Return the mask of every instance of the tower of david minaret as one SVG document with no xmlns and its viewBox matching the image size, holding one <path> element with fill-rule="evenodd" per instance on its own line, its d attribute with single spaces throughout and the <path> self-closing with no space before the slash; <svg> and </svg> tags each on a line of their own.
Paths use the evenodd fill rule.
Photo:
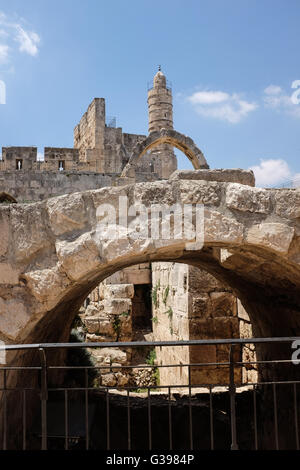
<svg viewBox="0 0 300 470">
<path fill-rule="evenodd" d="M 159 131 L 164 128 L 169 130 L 173 128 L 173 115 L 172 92 L 171 88 L 168 84 L 165 76 L 160 68 L 154 77 L 153 82 L 153 87 L 148 90 L 148 105 L 149 127 L 149 133 Z M 154 170 L 163 178 L 168 178 L 177 168 L 177 160 L 172 147 L 167 144 L 162 144 L 152 149 L 151 153 L 154 160 Z"/>
</svg>

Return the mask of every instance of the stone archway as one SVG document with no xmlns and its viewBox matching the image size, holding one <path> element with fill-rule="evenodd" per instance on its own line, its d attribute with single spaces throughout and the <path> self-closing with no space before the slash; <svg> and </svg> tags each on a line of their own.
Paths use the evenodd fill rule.
<svg viewBox="0 0 300 470">
<path fill-rule="evenodd" d="M 244 304 L 250 316 L 256 336 L 294 336 L 300 333 L 300 281 L 299 234 L 296 226 L 299 220 L 300 190 L 265 190 L 235 183 L 180 179 L 115 187 L 62 196 L 39 203 L 17 206 L 3 206 L 0 210 L 2 239 L 1 244 L 0 286 L 1 291 L 0 308 L 0 338 L 7 342 L 37 342 L 67 340 L 68 327 L 81 304 L 94 287 L 106 277 L 127 266 L 150 261 L 174 261 L 189 264 L 203 268 L 231 287 Z M 96 211 L 100 204 L 112 204 L 117 207 L 120 196 L 128 198 L 128 203 L 151 204 L 200 203 L 205 205 L 205 236 L 203 249 L 190 251 L 186 247 L 187 240 L 118 239 L 100 240 L 96 237 L 97 222 Z"/>
<path fill-rule="evenodd" d="M 192 139 L 174 130 L 161 129 L 161 131 L 153 132 L 143 141 L 137 144 L 134 149 L 130 158 L 121 175 L 123 177 L 132 177 L 135 173 L 135 167 L 138 160 L 141 157 L 148 151 L 153 148 L 162 144 L 168 144 L 182 151 L 186 155 L 193 165 L 194 169 L 208 169 L 209 167 L 205 158 L 202 152 L 195 144 Z"/>
<path fill-rule="evenodd" d="M 229 286 L 242 301 L 250 316 L 255 337 L 300 336 L 300 239 L 298 226 L 300 214 L 300 190 L 266 190 L 231 182 L 215 181 L 201 179 L 198 171 L 194 179 L 177 179 L 136 184 L 120 187 L 110 187 L 57 197 L 38 203 L 23 205 L 0 206 L 0 228 L 2 236 L 0 243 L 0 339 L 8 343 L 27 343 L 64 342 L 68 340 L 71 324 L 84 300 L 101 281 L 120 269 L 136 264 L 151 261 L 174 261 L 193 265 L 204 269 Z M 118 207 L 120 197 L 128 197 L 128 204 L 143 204 L 148 207 L 152 204 L 204 204 L 205 235 L 203 249 L 189 250 L 186 239 L 155 240 L 140 237 L 135 239 L 130 238 L 101 240 L 97 235 L 97 208 L 101 205 Z M 260 359 L 270 359 L 275 352 L 277 358 L 290 359 L 291 354 L 290 343 L 283 346 L 263 346 L 256 350 Z M 8 363 L 19 365 L 39 363 L 39 358 L 30 352 L 25 354 L 12 351 L 8 356 Z M 263 371 L 263 379 L 285 379 L 291 377 L 285 369 L 269 368 Z M 9 384 L 16 384 L 20 379 L 12 370 L 9 380 Z M 58 363 L 62 358 L 60 350 L 59 357 L 49 358 Z"/>
</svg>

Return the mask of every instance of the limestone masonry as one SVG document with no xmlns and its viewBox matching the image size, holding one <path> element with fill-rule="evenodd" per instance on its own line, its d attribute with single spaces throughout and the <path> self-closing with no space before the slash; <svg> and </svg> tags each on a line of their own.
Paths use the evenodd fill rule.
<svg viewBox="0 0 300 470">
<path fill-rule="evenodd" d="M 297 252 L 294 221 L 299 215 L 299 190 L 268 190 L 256 188 L 253 173 L 242 170 L 210 170 L 203 154 L 192 140 L 173 129 L 172 92 L 164 74 L 159 70 L 148 93 L 149 136 L 125 133 L 106 117 L 104 98 L 95 98 L 74 130 L 74 148 L 45 147 L 43 161 L 37 161 L 37 147 L 3 147 L 0 165 L 1 238 L 0 285 L 0 339 L 10 342 L 67 340 L 75 315 L 81 324 L 71 331 L 89 341 L 175 340 L 252 337 L 252 327 L 247 311 L 252 306 L 244 290 L 265 281 L 256 277 L 256 266 L 266 266 L 266 270 L 273 269 L 279 286 L 295 282 Z M 96 218 L 94 213 L 96 202 L 116 203 L 118 195 L 126 195 L 133 200 L 150 203 L 200 203 L 205 205 L 206 238 L 204 252 L 186 255 L 183 246 L 166 241 L 159 246 L 117 246 L 113 242 L 97 247 L 92 232 Z M 95 362 L 102 367 L 97 381 L 104 385 L 119 386 L 130 383 L 142 387 L 158 380 L 149 369 L 141 368 L 151 357 L 142 356 L 122 347 L 109 350 L 102 348 L 91 351 Z M 162 368 L 159 379 L 161 384 L 186 384 L 189 379 L 188 363 L 227 361 L 229 350 L 225 345 L 202 348 L 157 348 L 154 364 L 183 364 L 178 368 Z M 190 378 L 193 384 L 227 382 L 225 369 L 212 365 L 204 370 L 196 366 L 192 368 Z M 174 147 L 182 150 L 193 164 L 194 170 L 178 171 Z M 238 381 L 247 382 L 255 379 L 256 370 L 251 366 L 246 370 L 236 371 Z M 289 260 L 290 267 L 281 283 L 277 270 L 282 256 Z M 250 346 L 235 352 L 238 360 L 242 354 L 249 359 L 255 359 L 255 350 Z M 126 373 L 117 369 L 121 364 L 137 366 Z M 235 272 L 245 279 L 233 289 Z M 49 315 L 57 320 L 57 332 L 50 328 Z M 99 248 L 104 258 L 99 260 Z M 262 315 L 260 328 L 264 327 Z"/>
</svg>

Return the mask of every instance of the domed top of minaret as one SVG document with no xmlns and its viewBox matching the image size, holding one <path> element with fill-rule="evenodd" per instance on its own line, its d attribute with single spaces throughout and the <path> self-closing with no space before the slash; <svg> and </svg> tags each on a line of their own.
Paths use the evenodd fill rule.
<svg viewBox="0 0 300 470">
<path fill-rule="evenodd" d="M 161 70 L 161 66 L 159 66 L 158 71 L 154 77 L 153 82 L 154 87 L 162 87 L 166 88 L 166 78 L 162 71 Z"/>
</svg>

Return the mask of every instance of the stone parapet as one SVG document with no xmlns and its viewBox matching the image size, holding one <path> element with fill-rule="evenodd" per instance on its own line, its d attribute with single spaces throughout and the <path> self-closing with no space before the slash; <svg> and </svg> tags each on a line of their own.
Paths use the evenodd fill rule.
<svg viewBox="0 0 300 470">
<path fill-rule="evenodd" d="M 255 180 L 253 172 L 248 170 L 236 169 L 200 169 L 198 170 L 177 170 L 171 175 L 169 179 L 173 181 L 176 180 L 200 180 L 222 182 L 226 182 L 237 183 L 250 186 L 252 187 L 255 186 Z"/>
</svg>

